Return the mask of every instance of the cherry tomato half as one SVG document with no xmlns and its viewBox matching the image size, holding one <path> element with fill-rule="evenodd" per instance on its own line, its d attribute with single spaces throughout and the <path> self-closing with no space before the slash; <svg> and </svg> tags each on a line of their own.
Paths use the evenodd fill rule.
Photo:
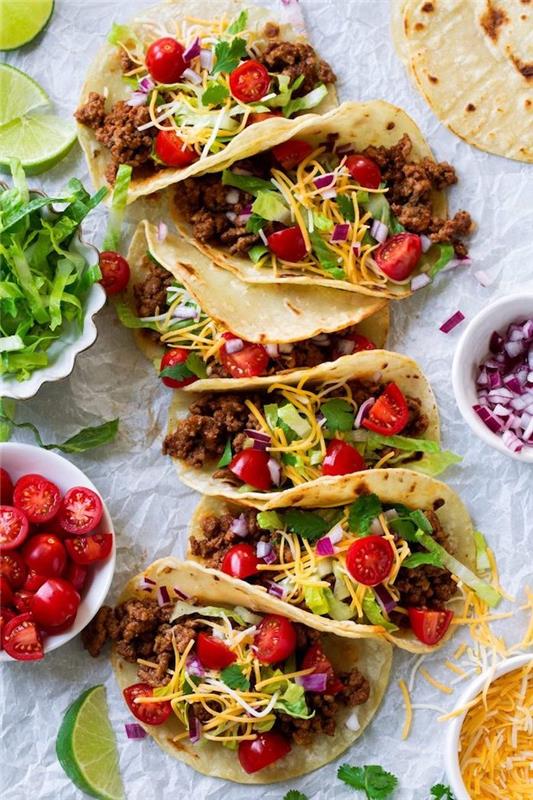
<svg viewBox="0 0 533 800">
<path fill-rule="evenodd" d="M 343 342 L 353 342 L 353 348 L 348 352 L 343 348 L 341 349 L 339 340 L 336 341 L 333 348 L 332 357 L 334 361 L 344 355 L 350 355 L 357 352 L 376 349 L 376 345 L 371 340 L 366 337 L 356 333 L 352 333 L 345 335 L 339 334 L 339 339 Z"/>
<path fill-rule="evenodd" d="M 30 569 L 26 577 L 25 581 L 23 585 L 23 590 L 31 593 L 35 593 L 40 587 L 46 581 L 49 576 L 39 574 L 34 571 Z"/>
<path fill-rule="evenodd" d="M 80 603 L 80 597 L 72 585 L 62 578 L 51 578 L 44 583 L 33 596 L 30 603 L 31 611 L 37 623 L 46 628 L 60 626 L 74 619 Z"/>
<path fill-rule="evenodd" d="M 2 607 L 11 606 L 13 603 L 13 591 L 11 585 L 9 581 L 4 575 L 0 575 L 0 604 Z"/>
<path fill-rule="evenodd" d="M 325 456 L 322 465 L 322 474 L 327 475 L 343 475 L 367 469 L 365 461 L 356 448 L 342 440 L 334 438 L 330 440 L 327 446 Z"/>
<path fill-rule="evenodd" d="M 4 606 L 0 606 L 0 650 L 3 650 L 3 645 L 2 640 L 5 627 L 9 621 L 17 616 L 16 612 L 11 609 Z"/>
<path fill-rule="evenodd" d="M 219 639 L 203 632 L 200 632 L 197 637 L 196 650 L 198 659 L 204 668 L 215 670 L 221 670 L 225 668 L 236 661 L 237 657 L 235 653 Z"/>
<path fill-rule="evenodd" d="M 9 474 L 4 468 L 0 468 L 0 503 L 8 505 L 12 503 L 13 488 L 13 484 L 11 478 Z"/>
<path fill-rule="evenodd" d="M 267 94 L 270 86 L 270 77 L 266 68 L 259 62 L 255 60 L 246 60 L 230 73 L 229 78 L 229 84 L 232 95 L 241 102 L 246 103 L 252 103 L 258 101 Z"/>
<path fill-rule="evenodd" d="M 73 538 L 66 538 L 65 544 L 68 554 L 75 563 L 83 566 L 91 564 L 97 561 L 103 560 L 109 556 L 112 548 L 113 536 L 109 533 L 103 534 L 93 534 L 86 536 L 77 536 Z"/>
<path fill-rule="evenodd" d="M 186 67 L 186 62 L 183 56 L 185 49 L 181 43 L 171 37 L 164 37 L 155 41 L 148 47 L 145 59 L 146 66 L 152 77 L 156 82 L 169 84 L 178 82 L 182 74 Z"/>
<path fill-rule="evenodd" d="M 61 575 L 65 568 L 67 561 L 67 556 L 65 548 L 62 541 L 56 535 L 43 533 L 31 537 L 25 544 L 22 550 L 22 554 L 28 568 L 33 572 L 46 577 L 57 577 Z"/>
<path fill-rule="evenodd" d="M 13 604 L 19 614 L 31 612 L 31 601 L 34 595 L 34 593 L 25 589 L 22 589 L 14 593 L 13 598 Z"/>
<path fill-rule="evenodd" d="M 434 610 L 423 608 L 408 608 L 408 613 L 411 627 L 417 638 L 426 645 L 435 645 L 443 638 L 449 627 L 454 615 L 453 611 L 449 610 Z"/>
<path fill-rule="evenodd" d="M 254 637 L 257 658 L 264 664 L 274 664 L 283 661 L 293 654 L 296 648 L 296 631 L 291 621 L 284 617 L 272 614 L 264 617 L 258 627 Z"/>
<path fill-rule="evenodd" d="M 185 144 L 181 138 L 172 130 L 160 130 L 156 137 L 154 147 L 158 159 L 168 166 L 177 167 L 185 167 L 197 160 L 199 156 L 193 148 Z"/>
<path fill-rule="evenodd" d="M 267 238 L 268 245 L 271 251 L 279 258 L 290 263 L 298 262 L 304 259 L 307 254 L 307 250 L 305 242 L 299 226 L 294 226 L 282 229 L 271 234 Z"/>
<path fill-rule="evenodd" d="M 220 567 L 221 571 L 235 578 L 244 579 L 258 573 L 257 565 L 262 562 L 257 558 L 255 549 L 252 545 L 245 543 L 240 543 L 231 547 L 225 554 Z"/>
<path fill-rule="evenodd" d="M 382 180 L 381 171 L 376 162 L 366 156 L 359 154 L 347 156 L 345 164 L 354 180 L 362 187 L 372 189 L 378 189 Z"/>
<path fill-rule="evenodd" d="M 267 731 L 269 732 L 259 733 L 256 739 L 252 740 L 247 740 L 239 742 L 238 755 L 239 761 L 243 770 L 249 774 L 259 771 L 287 755 L 291 750 L 291 746 L 288 740 L 280 734 L 274 731 Z"/>
<path fill-rule="evenodd" d="M 12 549 L 18 547 L 23 543 L 27 536 L 29 531 L 29 525 L 27 517 L 23 511 L 12 506 L 2 505 L 0 508 L 0 549 L 5 550 Z"/>
<path fill-rule="evenodd" d="M 14 590 L 22 587 L 26 579 L 27 569 L 22 557 L 17 551 L 9 551 L 5 552 L 0 552 L 0 575 L 6 578 Z"/>
<path fill-rule="evenodd" d="M 13 504 L 24 512 L 29 522 L 39 524 L 47 523 L 56 515 L 61 503 L 61 495 L 57 486 L 42 475 L 34 474 L 29 474 L 20 478 L 16 483 L 13 495 Z"/>
<path fill-rule="evenodd" d="M 163 356 L 160 363 L 160 374 L 164 370 L 168 368 L 176 367 L 185 362 L 190 354 L 190 351 L 184 348 L 175 348 L 166 351 Z M 198 380 L 197 376 L 194 375 L 181 379 L 164 376 L 161 379 L 164 385 L 170 388 L 181 388 L 190 384 Z"/>
<path fill-rule="evenodd" d="M 272 478 L 268 467 L 268 463 L 270 456 L 264 451 L 256 450 L 252 448 L 248 448 L 236 454 L 228 466 L 231 471 L 245 483 L 259 490 L 268 491 L 272 485 Z"/>
<path fill-rule="evenodd" d="M 99 496 L 93 491 L 86 487 L 72 487 L 64 496 L 59 513 L 59 523 L 62 529 L 70 534 L 83 535 L 87 534 L 96 529 L 101 520 L 103 512 L 103 505 Z"/>
<path fill-rule="evenodd" d="M 404 281 L 414 272 L 422 253 L 420 237 L 412 233 L 401 233 L 393 236 L 381 244 L 372 254 L 378 266 L 384 274 L 394 281 Z"/>
<path fill-rule="evenodd" d="M 225 344 L 219 349 L 219 358 L 223 365 L 230 374 L 232 378 L 253 377 L 264 375 L 268 366 L 269 360 L 269 356 L 266 350 L 261 344 L 249 343 L 245 342 L 243 348 L 236 352 L 228 353 Z M 239 338 L 228 332 L 221 334 L 226 341 L 234 340 Z"/>
<path fill-rule="evenodd" d="M 135 699 L 139 697 L 153 697 L 153 688 L 147 684 L 143 683 L 138 683 L 128 687 L 123 690 L 123 695 L 132 714 L 143 723 L 151 725 L 161 725 L 166 721 L 172 712 L 171 702 L 167 701 L 148 703 L 136 703 Z"/>
<path fill-rule="evenodd" d="M 292 139 L 275 146 L 272 150 L 273 155 L 276 160 L 285 170 L 289 170 L 293 169 L 309 156 L 313 150 L 313 146 L 304 140 Z"/>
<path fill-rule="evenodd" d="M 86 583 L 88 572 L 88 568 L 85 566 L 70 561 L 63 577 L 70 583 L 80 595 Z"/>
<path fill-rule="evenodd" d="M 394 552 L 392 546 L 386 539 L 378 535 L 372 535 L 358 539 L 350 545 L 346 557 L 346 566 L 348 571 L 357 582 L 367 586 L 374 586 L 382 582 L 389 576 L 394 560 Z"/>
<path fill-rule="evenodd" d="M 6 624 L 2 636 L 2 640 L 4 648 L 7 654 L 13 658 L 19 660 L 38 660 L 43 658 L 44 654 L 43 644 L 41 636 L 36 624 L 31 614 L 25 613 L 13 618 Z"/>
<path fill-rule="evenodd" d="M 380 395 L 374 404 L 370 409 L 362 424 L 365 428 L 384 436 L 395 435 L 399 433 L 404 429 L 408 422 L 409 416 L 409 409 L 405 398 L 399 387 L 393 383 L 389 383 L 382 395 Z"/>
<path fill-rule="evenodd" d="M 325 654 L 320 644 L 317 643 L 310 646 L 304 655 L 301 667 L 303 669 L 309 669 L 314 666 L 314 673 L 321 674 L 326 674 L 328 678 L 326 686 L 326 694 L 336 694 L 344 688 L 343 684 L 336 676 L 335 671 L 331 663 Z"/>
<path fill-rule="evenodd" d="M 130 276 L 130 268 L 126 259 L 118 253 L 113 251 L 102 251 L 99 257 L 99 264 L 102 275 L 100 282 L 108 295 L 115 295 L 125 290 L 129 282 Z"/>
</svg>

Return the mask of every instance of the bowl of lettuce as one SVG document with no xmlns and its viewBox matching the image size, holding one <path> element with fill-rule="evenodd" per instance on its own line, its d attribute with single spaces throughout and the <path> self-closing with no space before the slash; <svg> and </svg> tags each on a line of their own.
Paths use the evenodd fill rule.
<svg viewBox="0 0 533 800">
<path fill-rule="evenodd" d="M 77 354 L 91 346 L 96 339 L 97 331 L 93 318 L 105 303 L 106 295 L 98 281 L 101 275 L 98 263 L 98 251 L 81 239 L 81 224 L 87 215 L 105 196 L 106 189 L 90 196 L 78 179 L 72 177 L 63 193 L 53 197 L 29 189 L 21 164 L 12 160 L 12 186 L 0 182 L 0 397 L 26 399 L 33 396 L 45 382 L 60 380 L 72 372 Z"/>
</svg>

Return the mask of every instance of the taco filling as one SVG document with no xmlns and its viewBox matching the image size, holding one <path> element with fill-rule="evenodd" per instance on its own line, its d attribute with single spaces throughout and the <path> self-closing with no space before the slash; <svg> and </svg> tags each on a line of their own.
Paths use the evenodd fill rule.
<svg viewBox="0 0 533 800">
<path fill-rule="evenodd" d="M 116 46 L 122 67 L 124 83 L 131 93 L 127 100 L 119 100 L 110 107 L 104 95 L 93 91 L 75 113 L 78 122 L 92 129 L 97 140 L 110 151 L 111 159 L 105 175 L 111 184 L 121 163 L 134 167 L 134 177 L 141 173 L 143 177 L 163 167 L 184 167 L 221 151 L 248 125 L 276 116 L 291 118 L 318 107 L 328 94 L 327 86 L 335 83 L 336 77 L 330 66 L 318 56 L 313 47 L 304 41 L 283 41 L 280 26 L 270 22 L 259 27 L 244 9 L 235 20 L 215 19 L 211 22 L 187 17 L 165 28 L 163 24 L 152 25 L 150 41 L 141 41 L 133 27 L 114 25 L 108 41 Z M 158 39 L 154 33 L 164 34 Z"/>
</svg>

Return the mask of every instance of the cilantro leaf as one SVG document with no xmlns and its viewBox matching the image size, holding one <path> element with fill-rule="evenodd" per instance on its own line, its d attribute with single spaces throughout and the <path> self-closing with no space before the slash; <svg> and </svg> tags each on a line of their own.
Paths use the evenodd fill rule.
<svg viewBox="0 0 533 800">
<path fill-rule="evenodd" d="M 203 92 L 201 100 L 204 106 L 221 104 L 229 95 L 229 90 L 224 85 L 214 82 L 210 82 L 206 90 Z"/>
<path fill-rule="evenodd" d="M 370 765 L 362 767 L 355 767 L 345 764 L 338 768 L 337 777 L 348 785 L 355 789 L 365 792 L 367 800 L 386 800 L 391 797 L 398 783 L 397 778 L 392 774 L 385 771 L 380 765 Z"/>
<path fill-rule="evenodd" d="M 307 795 L 297 790 L 291 790 L 284 796 L 283 800 L 308 800 Z"/>
<path fill-rule="evenodd" d="M 431 800 L 456 800 L 450 788 L 443 784 L 435 784 L 431 789 Z"/>
<path fill-rule="evenodd" d="M 205 363 L 198 353 L 192 351 L 189 355 L 185 362 L 188 368 L 193 374 L 199 378 L 207 378 L 207 372 Z"/>
<path fill-rule="evenodd" d="M 355 222 L 355 211 L 353 205 L 352 199 L 346 195 L 337 195 L 336 201 L 340 211 L 344 219 L 349 222 Z"/>
<path fill-rule="evenodd" d="M 234 38 L 231 43 L 224 41 L 219 41 L 215 47 L 215 52 L 216 62 L 211 74 L 216 75 L 221 72 L 230 72 L 237 67 L 238 63 L 246 54 L 246 43 L 244 39 L 240 38 Z"/>
<path fill-rule="evenodd" d="M 247 691 L 250 687 L 249 679 L 244 675 L 242 667 L 237 664 L 232 664 L 221 671 L 221 679 L 229 688 L 243 691 Z"/>
<path fill-rule="evenodd" d="M 340 280 L 345 279 L 345 273 L 343 269 L 339 268 L 336 254 L 332 252 L 326 243 L 322 238 L 318 232 L 315 230 L 309 234 L 312 248 L 322 267 L 327 272 L 334 278 Z"/>
<path fill-rule="evenodd" d="M 232 34 L 236 34 L 242 32 L 246 28 L 248 20 L 248 11 L 242 10 L 239 15 L 229 26 L 226 33 Z"/>
<path fill-rule="evenodd" d="M 329 528 L 329 524 L 322 516 L 317 513 L 293 509 L 289 509 L 283 515 L 283 519 L 288 529 L 305 539 L 312 542 L 317 540 L 326 533 Z"/>
<path fill-rule="evenodd" d="M 440 554 L 436 553 L 425 553 L 414 553 L 407 557 L 402 563 L 402 567 L 413 569 L 422 565 L 430 565 L 442 568 L 443 564 Z"/>
<path fill-rule="evenodd" d="M 207 375 L 205 364 L 199 355 L 195 352 L 191 352 L 185 361 L 165 368 L 159 374 L 160 377 L 167 377 L 176 380 L 183 380 L 192 377 L 205 378 Z"/>
<path fill-rule="evenodd" d="M 347 431 L 352 429 L 354 421 L 354 412 L 353 408 L 347 401 L 340 398 L 333 398 L 320 405 L 320 412 L 326 417 L 326 426 L 331 432 L 340 431 Z"/>
<path fill-rule="evenodd" d="M 376 494 L 361 495 L 350 507 L 349 516 L 349 526 L 350 530 L 357 533 L 358 535 L 363 536 L 367 534 L 370 528 L 372 522 L 382 511 L 382 505 L 380 500 Z"/>
<path fill-rule="evenodd" d="M 409 516 L 411 520 L 415 523 L 415 525 L 426 533 L 432 533 L 433 529 L 431 524 L 426 516 L 423 511 L 418 509 L 411 512 Z"/>
<path fill-rule="evenodd" d="M 217 468 L 222 468 L 227 466 L 231 461 L 233 456 L 231 438 L 228 438 L 225 446 L 224 451 L 217 465 Z"/>
</svg>

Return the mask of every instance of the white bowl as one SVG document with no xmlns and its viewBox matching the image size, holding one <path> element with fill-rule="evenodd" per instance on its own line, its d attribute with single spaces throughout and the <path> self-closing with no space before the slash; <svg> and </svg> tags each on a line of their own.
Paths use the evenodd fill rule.
<svg viewBox="0 0 533 800">
<path fill-rule="evenodd" d="M 450 722 L 445 741 L 445 766 L 449 783 L 457 800 L 471 800 L 463 781 L 459 765 L 458 749 L 461 730 L 467 712 L 455 718 Z M 482 690 L 488 679 L 492 681 L 505 674 L 521 667 L 533 660 L 533 654 L 524 654 L 504 660 L 492 671 L 486 671 L 473 680 L 458 700 L 457 707 L 459 708 L 465 705 L 475 698 Z"/>
<path fill-rule="evenodd" d="M 14 482 L 23 475 L 29 473 L 42 474 L 56 484 L 62 493 L 75 486 L 84 486 L 98 493 L 97 489 L 84 473 L 62 456 L 32 445 L 13 443 L 0 444 L 0 466 L 7 470 Z M 112 551 L 105 561 L 95 563 L 88 576 L 88 585 L 84 588 L 81 601 L 73 626 L 62 634 L 48 635 L 44 638 L 45 654 L 56 649 L 72 639 L 90 622 L 103 603 L 111 584 L 114 572 L 116 555 L 116 546 L 113 525 L 106 505 L 103 503 L 103 517 L 95 533 L 113 533 Z M 0 661 L 15 663 L 5 652 L 0 650 Z"/>
<path fill-rule="evenodd" d="M 493 331 L 504 331 L 510 323 L 523 319 L 533 318 L 533 292 L 504 296 L 485 308 L 473 318 L 464 331 L 455 352 L 452 369 L 452 382 L 457 404 L 464 419 L 475 434 L 487 444 L 515 460 L 533 464 L 533 447 L 525 447 L 517 454 L 505 446 L 500 435 L 493 433 L 481 420 L 472 407 L 478 400 L 476 389 L 476 380 L 479 370 L 479 366 L 488 355 L 490 338 Z"/>
</svg>

